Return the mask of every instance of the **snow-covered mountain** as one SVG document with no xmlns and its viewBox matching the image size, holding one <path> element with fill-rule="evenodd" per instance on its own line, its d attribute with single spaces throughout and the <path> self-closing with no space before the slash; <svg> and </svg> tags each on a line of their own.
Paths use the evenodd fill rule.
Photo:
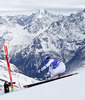
<svg viewBox="0 0 85 100">
<path fill-rule="evenodd" d="M 36 82 L 38 81 L 34 79 L 27 76 L 23 75 L 23 72 L 18 69 L 15 65 L 11 64 L 10 65 L 11 69 L 11 73 L 13 82 L 16 82 L 16 84 L 14 84 L 14 90 L 16 90 L 23 89 L 23 85 L 27 84 L 31 84 Z M 0 60 L 0 94 L 4 93 L 4 82 L 6 81 L 10 82 L 10 80 L 8 70 L 6 61 L 2 60 Z M 11 87 L 10 90 L 11 92 Z"/>
<path fill-rule="evenodd" d="M 74 57 L 67 63 L 68 69 L 67 71 L 71 71 L 70 72 L 77 69 L 77 68 L 81 68 L 85 67 L 85 41 L 84 39 L 82 46 L 79 48 L 78 49 L 76 52 Z M 70 69 L 69 67 L 70 65 Z"/>
<path fill-rule="evenodd" d="M 39 77 L 39 75 L 37 73 L 38 68 L 42 67 L 43 65 L 42 60 L 45 55 L 54 56 L 55 56 L 66 63 L 68 63 L 76 54 L 79 49 L 79 48 L 83 48 L 82 45 L 83 43 L 84 45 L 85 37 L 85 10 L 77 12 L 76 14 L 72 14 L 69 16 L 58 15 L 54 15 L 45 10 L 41 9 L 38 12 L 34 13 L 30 16 L 25 15 L 11 16 L 4 16 L 6 17 L 1 16 L 0 19 L 1 20 L 0 27 L 0 41 L 2 41 L 0 47 L 1 47 L 0 52 L 1 55 L 0 56 L 1 59 L 4 59 L 3 54 L 4 54 L 3 49 L 3 44 L 6 43 L 8 47 L 10 60 L 11 62 L 12 63 L 22 70 L 26 71 L 28 74 L 28 75 L 33 77 L 34 76 Z M 69 63 L 69 68 L 71 64 Z M 76 62 L 76 59 L 75 60 Z"/>
<path fill-rule="evenodd" d="M 32 40 L 36 37 L 36 35 L 40 34 L 40 33 L 45 31 L 50 25 L 53 21 L 55 21 L 59 19 L 60 20 L 61 18 L 52 14 L 51 14 L 46 11 L 41 9 L 42 10 L 40 10 L 36 13 L 31 15 L 31 16 L 22 15 L 14 16 L 10 16 L 2 17 L 1 15 L 1 22 L 2 22 L 0 26 L 0 38 L 1 36 L 4 40 L 5 38 L 5 44 L 6 42 L 9 46 L 9 52 L 11 52 L 12 50 L 13 53 L 16 52 L 14 53 L 21 52 L 19 51 L 26 47 L 30 44 L 31 44 Z M 16 50 L 15 48 L 16 46 Z"/>
<path fill-rule="evenodd" d="M 31 100 L 57 100 L 55 99 L 62 100 L 84 100 L 85 98 L 85 77 L 84 79 L 85 73 L 85 68 L 81 69 L 83 70 L 76 71 L 79 73 L 76 75 L 65 78 L 57 80 L 51 82 L 36 86 L 31 88 L 25 89 L 18 91 L 12 92 L 14 93 L 10 93 L 3 95 L 1 95 L 0 98 L 2 100 L 11 100 L 12 97 L 12 100 L 25 100 L 23 99 L 28 100 L 28 99 Z"/>
</svg>

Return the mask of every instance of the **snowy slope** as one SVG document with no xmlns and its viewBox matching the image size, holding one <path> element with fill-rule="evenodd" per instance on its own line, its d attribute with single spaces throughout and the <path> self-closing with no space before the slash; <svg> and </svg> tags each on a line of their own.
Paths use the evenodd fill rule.
<svg viewBox="0 0 85 100">
<path fill-rule="evenodd" d="M 16 83 L 14 86 L 14 90 L 18 90 L 23 88 L 23 85 L 27 84 L 31 84 L 35 82 L 36 82 L 38 81 L 34 79 L 26 76 L 24 75 L 23 74 L 15 65 L 11 64 L 10 65 L 11 69 L 11 73 L 13 82 L 17 82 Z M 4 87 L 3 86 L 5 81 L 11 82 L 10 81 L 8 70 L 6 61 L 2 60 L 0 60 L 0 93 L 1 95 L 4 91 L 3 92 Z"/>
<path fill-rule="evenodd" d="M 70 71 L 77 70 L 75 69 L 80 68 L 85 66 L 85 42 L 84 44 L 85 41 L 83 41 L 83 43 L 81 47 L 79 48 L 75 54 L 75 55 L 67 64 L 68 70 Z"/>
<path fill-rule="evenodd" d="M 18 91 L 12 92 L 14 93 L 10 93 L 3 95 L 1 95 L 0 98 L 2 100 L 11 100 L 12 97 L 12 100 L 29 100 L 27 99 L 32 100 L 85 100 L 85 77 L 84 79 L 85 73 L 85 68 L 81 69 L 83 70 L 76 71 L 80 73 L 79 74 L 69 77 L 62 79 L 47 83 L 40 85 L 30 88 Z"/>
</svg>

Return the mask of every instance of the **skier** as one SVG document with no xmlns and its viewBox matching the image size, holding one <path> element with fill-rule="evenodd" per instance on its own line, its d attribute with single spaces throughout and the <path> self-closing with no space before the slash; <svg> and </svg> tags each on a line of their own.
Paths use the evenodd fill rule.
<svg viewBox="0 0 85 100">
<path fill-rule="evenodd" d="M 45 66 L 43 67 L 39 70 L 38 69 L 38 73 L 42 72 L 44 70 L 48 67 L 49 67 L 49 72 L 44 75 L 44 77 L 46 77 L 51 76 L 52 78 L 56 76 L 58 76 L 58 74 L 64 73 L 66 69 L 65 65 L 62 61 L 58 60 L 55 58 L 51 58 L 46 56 L 43 61 L 45 62 Z"/>
</svg>

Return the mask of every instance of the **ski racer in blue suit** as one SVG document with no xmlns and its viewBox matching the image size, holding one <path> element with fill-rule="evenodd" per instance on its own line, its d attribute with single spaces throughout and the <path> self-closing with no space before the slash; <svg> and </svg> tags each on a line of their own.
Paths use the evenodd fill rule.
<svg viewBox="0 0 85 100">
<path fill-rule="evenodd" d="M 45 66 L 43 66 L 39 71 L 38 69 L 38 73 L 42 72 L 44 70 L 48 67 L 49 67 L 49 72 L 44 75 L 45 77 L 49 76 L 53 77 L 57 76 L 57 75 L 65 72 L 66 68 L 65 64 L 61 61 L 59 61 L 59 60 L 55 58 L 45 57 L 43 61 L 45 62 Z"/>
</svg>

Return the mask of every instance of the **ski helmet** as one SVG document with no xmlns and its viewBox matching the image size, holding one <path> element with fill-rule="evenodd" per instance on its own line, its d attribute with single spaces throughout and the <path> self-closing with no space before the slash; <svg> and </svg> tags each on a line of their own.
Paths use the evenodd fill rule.
<svg viewBox="0 0 85 100">
<path fill-rule="evenodd" d="M 43 60 L 43 62 L 48 63 L 50 59 L 50 57 L 46 56 Z"/>
</svg>

